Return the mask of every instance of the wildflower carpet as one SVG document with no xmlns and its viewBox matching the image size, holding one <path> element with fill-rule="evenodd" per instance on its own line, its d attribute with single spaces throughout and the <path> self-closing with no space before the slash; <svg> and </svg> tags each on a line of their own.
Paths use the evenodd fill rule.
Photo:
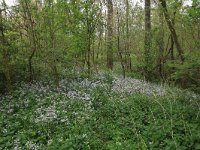
<svg viewBox="0 0 200 150">
<path fill-rule="evenodd" d="M 108 149 L 119 150 L 124 149 L 128 150 L 139 149 L 139 150 L 146 149 L 181 149 L 179 150 L 189 149 L 193 150 L 200 149 L 200 105 L 199 96 L 193 93 L 149 83 L 140 80 L 129 78 L 123 79 L 122 77 L 110 74 L 98 74 L 91 78 L 87 78 L 76 75 L 64 78 L 60 82 L 60 88 L 54 88 L 49 81 L 37 82 L 31 84 L 23 83 L 17 84 L 13 94 L 9 96 L 1 95 L 0 100 L 0 150 L 7 149 L 23 150 L 28 149 L 34 150 L 39 149 L 59 149 L 64 150 L 69 149 L 73 150 L 80 149 Z"/>
</svg>

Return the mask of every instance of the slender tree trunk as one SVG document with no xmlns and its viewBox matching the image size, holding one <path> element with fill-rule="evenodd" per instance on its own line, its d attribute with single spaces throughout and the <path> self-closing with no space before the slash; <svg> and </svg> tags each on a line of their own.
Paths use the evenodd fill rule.
<svg viewBox="0 0 200 150">
<path fill-rule="evenodd" d="M 89 17 L 88 7 L 87 9 L 86 7 L 87 21 L 86 19 L 87 31 L 87 37 L 86 42 L 87 46 L 86 44 L 87 58 L 87 72 L 89 76 L 91 72 L 91 22 L 90 22 L 88 17 Z"/>
<path fill-rule="evenodd" d="M 98 45 L 96 56 L 96 62 L 98 62 L 99 56 L 100 52 L 101 54 L 102 44 L 102 39 L 103 31 L 101 26 L 99 30 L 99 35 L 98 40 L 99 38 Z M 95 63 L 95 67 L 97 72 L 98 72 L 98 68 L 97 65 L 99 64 Z"/>
<path fill-rule="evenodd" d="M 170 41 L 171 45 L 169 51 L 171 59 L 171 60 L 175 60 L 174 55 L 174 41 L 172 35 L 170 37 L 171 43 Z"/>
<path fill-rule="evenodd" d="M 95 41 L 93 38 L 94 41 L 92 41 L 92 63 L 95 68 Z"/>
<path fill-rule="evenodd" d="M 103 22 L 100 21 L 99 23 L 98 30 L 98 34 L 99 32 L 98 37 L 98 42 L 96 55 L 95 59 L 96 57 L 96 62 L 94 62 L 94 66 L 97 73 L 98 73 L 98 65 L 99 55 L 102 51 L 102 47 L 103 33 Z M 101 0 L 99 1 L 100 5 L 100 17 L 103 17 L 102 12 L 103 8 Z"/>
<path fill-rule="evenodd" d="M 90 35 L 88 35 L 88 37 L 87 41 L 88 39 L 87 44 L 87 63 L 88 71 L 88 75 L 90 75 L 91 71 L 91 59 L 90 61 L 91 57 L 90 59 L 91 53 L 91 40 Z M 89 34 L 91 33 L 87 33 Z"/>
<path fill-rule="evenodd" d="M 28 24 L 29 30 L 28 28 L 29 34 L 28 32 L 29 36 L 29 40 L 31 44 L 31 53 L 28 59 L 29 71 L 29 81 L 31 82 L 33 79 L 33 73 L 32 64 L 32 60 L 36 51 L 37 51 L 37 46 L 36 37 L 37 39 L 36 34 L 34 28 L 34 23 L 32 18 L 31 11 L 29 7 L 29 5 L 27 1 L 28 0 L 24 0 L 24 2 L 22 2 L 22 5 L 25 18 L 24 18 L 26 22 L 27 20 Z"/>
<path fill-rule="evenodd" d="M 59 77 L 58 73 L 57 68 L 55 64 L 56 64 L 55 60 L 51 65 L 52 74 L 53 74 L 54 83 L 56 87 L 59 87 L 59 78 L 58 75 Z"/>
<path fill-rule="evenodd" d="M 4 32 L 4 28 L 5 28 L 3 24 L 3 17 L 2 12 L 5 11 L 6 14 L 6 10 L 2 10 L 0 8 L 0 26 L 1 36 L 1 40 L 0 40 L 2 48 L 3 60 L 2 59 L 3 64 L 4 72 L 6 80 L 6 91 L 7 93 L 11 93 L 12 89 L 11 78 L 11 67 L 10 69 L 9 59 L 7 46 L 8 46 L 7 42 L 5 38 Z M 5 1 L 3 1 L 3 4 L 5 8 L 6 3 L 5 5 Z"/>
<path fill-rule="evenodd" d="M 107 66 L 109 69 L 113 69 L 113 4 L 112 0 L 107 0 L 107 7 L 108 11 L 107 16 L 107 30 L 108 34 L 107 41 L 108 39 L 107 44 Z"/>
<path fill-rule="evenodd" d="M 171 60 L 175 60 L 174 53 L 174 41 L 172 33 L 170 36 L 171 45 L 169 51 L 171 58 Z M 173 14 L 172 23 L 173 26 L 175 26 L 175 18 L 177 9 L 176 11 L 176 8 Z M 173 71 L 175 68 L 172 68 Z"/>
<path fill-rule="evenodd" d="M 8 55 L 6 48 L 3 48 L 3 58 L 4 72 L 6 80 L 6 91 L 7 93 L 11 93 L 12 89 L 11 78 L 11 72 L 10 74 L 11 71 L 9 62 Z"/>
<path fill-rule="evenodd" d="M 148 81 L 149 79 L 149 73 L 150 69 L 149 67 L 151 63 L 150 53 L 151 51 L 151 4 L 150 0 L 145 0 L 145 36 L 144 47 L 145 63 L 145 67 L 144 69 L 145 73 L 145 77 Z"/>
<path fill-rule="evenodd" d="M 52 72 L 54 80 L 54 83 L 56 87 L 59 87 L 59 77 L 56 64 L 56 60 L 57 59 L 53 58 L 53 61 L 51 65 Z M 55 41 L 54 37 L 55 38 L 53 33 L 52 37 L 53 35 L 52 40 L 52 49 L 55 50 Z"/>
<path fill-rule="evenodd" d="M 129 43 L 130 45 L 129 41 L 130 43 L 129 34 L 129 0 L 125 0 L 126 8 L 126 46 L 125 47 L 127 48 L 125 48 L 127 56 L 127 62 L 126 67 L 127 71 L 131 70 L 131 65 L 132 67 L 131 61 L 130 50 Z"/>
<path fill-rule="evenodd" d="M 122 69 L 122 73 L 124 78 L 126 77 L 126 71 L 125 66 L 123 61 L 123 57 L 122 53 L 120 49 L 120 27 L 119 12 L 117 7 L 117 46 L 118 54 L 119 56 Z"/>
<path fill-rule="evenodd" d="M 163 11 L 159 10 L 159 23 L 160 21 L 159 28 L 158 37 L 157 41 L 159 54 L 158 57 L 159 71 L 160 77 L 163 81 L 165 77 L 164 76 L 164 68 L 163 63 L 164 59 L 163 61 L 164 57 L 163 59 L 164 49 L 164 20 Z"/>
<path fill-rule="evenodd" d="M 51 47 L 53 51 L 55 51 L 56 45 L 55 32 L 53 28 L 54 24 L 54 17 L 53 15 L 50 21 L 49 20 L 50 24 L 49 26 L 50 32 L 50 36 L 51 40 L 50 38 L 51 43 Z M 59 87 L 59 77 L 56 64 L 56 59 L 54 55 L 52 62 L 53 61 L 51 64 L 51 67 L 54 80 L 54 83 L 56 87 Z M 49 8 L 51 8 L 52 14 L 52 15 L 54 14 L 53 1 L 49 0 Z"/>
<path fill-rule="evenodd" d="M 175 29 L 174 26 L 173 22 L 169 15 L 166 4 L 166 1 L 164 0 L 159 0 L 162 6 L 165 18 L 166 21 L 169 29 L 171 33 L 175 44 L 180 57 L 182 62 L 184 61 L 184 53 L 182 48 L 179 42 L 177 34 Z"/>
</svg>

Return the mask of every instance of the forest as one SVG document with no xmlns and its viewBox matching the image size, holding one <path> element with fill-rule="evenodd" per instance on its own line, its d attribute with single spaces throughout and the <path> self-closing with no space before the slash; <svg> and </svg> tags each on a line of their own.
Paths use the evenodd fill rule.
<svg viewBox="0 0 200 150">
<path fill-rule="evenodd" d="M 159 149 L 180 150 L 200 150 L 200 46 L 200 0 L 194 0 L 14 0 L 0 0 L 0 150 L 21 150 L 28 149 L 33 150 L 48 149 L 75 150 L 82 149 L 135 150 Z"/>
</svg>

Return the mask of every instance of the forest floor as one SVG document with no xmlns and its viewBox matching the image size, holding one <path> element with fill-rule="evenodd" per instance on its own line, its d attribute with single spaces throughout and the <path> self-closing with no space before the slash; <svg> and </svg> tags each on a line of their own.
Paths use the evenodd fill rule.
<svg viewBox="0 0 200 150">
<path fill-rule="evenodd" d="M 130 78 L 125 79 L 120 76 L 107 73 L 103 73 L 97 74 L 90 78 L 83 77 L 79 74 L 73 74 L 67 73 L 60 82 L 60 88 L 53 87 L 51 81 L 35 82 L 31 84 L 23 83 L 16 84 L 13 94 L 9 96 L 1 96 L 0 103 L 0 150 L 7 149 L 53 149 L 124 149 L 178 149 L 182 150 L 187 149 L 200 149 L 200 105 L 199 96 L 191 92 L 145 82 L 141 80 Z"/>
</svg>

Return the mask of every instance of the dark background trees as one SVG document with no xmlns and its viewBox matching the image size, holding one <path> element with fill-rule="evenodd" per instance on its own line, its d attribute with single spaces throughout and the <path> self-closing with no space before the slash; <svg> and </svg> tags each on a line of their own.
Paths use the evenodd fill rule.
<svg viewBox="0 0 200 150">
<path fill-rule="evenodd" d="M 75 68 L 84 72 L 89 76 L 94 72 L 108 68 L 118 73 L 123 72 L 123 76 L 132 76 L 138 78 L 146 79 L 155 82 L 160 82 L 175 83 L 185 88 L 189 88 L 199 93 L 200 77 L 199 78 L 200 70 L 199 53 L 200 44 L 199 40 L 200 36 L 200 5 L 197 0 L 193 0 L 191 5 L 184 5 L 185 1 L 175 0 L 154 0 L 156 1 L 145 0 L 143 4 L 138 3 L 128 0 L 121 0 L 117 1 L 111 0 L 83 0 L 71 1 L 57 0 L 56 2 L 52 0 L 46 0 L 42 2 L 30 0 L 18 0 L 15 5 L 11 7 L 4 0 L 1 4 L 0 28 L 1 32 L 0 39 L 1 44 L 0 59 L 1 57 L 0 70 L 0 86 L 1 92 L 11 92 L 13 83 L 23 81 L 30 82 L 48 77 L 53 80 L 56 87 L 58 87 L 62 70 Z"/>
</svg>

